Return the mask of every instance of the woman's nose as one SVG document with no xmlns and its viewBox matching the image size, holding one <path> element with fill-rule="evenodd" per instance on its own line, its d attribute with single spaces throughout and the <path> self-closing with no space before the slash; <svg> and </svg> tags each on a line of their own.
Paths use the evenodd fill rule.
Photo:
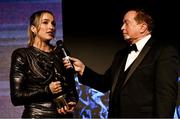
<svg viewBox="0 0 180 119">
<path fill-rule="evenodd" d="M 49 28 L 55 30 L 55 26 L 53 24 L 49 24 Z"/>
</svg>

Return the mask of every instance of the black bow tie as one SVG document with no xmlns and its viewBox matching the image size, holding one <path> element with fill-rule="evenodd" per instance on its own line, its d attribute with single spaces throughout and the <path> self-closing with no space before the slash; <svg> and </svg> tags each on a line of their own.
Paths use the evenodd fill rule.
<svg viewBox="0 0 180 119">
<path fill-rule="evenodd" d="M 131 44 L 133 45 L 129 45 L 128 48 L 128 52 L 129 54 L 132 50 L 133 51 L 137 52 L 138 50 L 136 44 Z"/>
</svg>

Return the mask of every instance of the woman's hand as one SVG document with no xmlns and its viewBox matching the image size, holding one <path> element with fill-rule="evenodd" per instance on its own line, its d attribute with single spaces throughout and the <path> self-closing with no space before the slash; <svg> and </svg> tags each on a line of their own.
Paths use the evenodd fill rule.
<svg viewBox="0 0 180 119">
<path fill-rule="evenodd" d="M 61 82 L 59 81 L 54 81 L 50 83 L 49 86 L 50 89 L 53 94 L 56 94 L 62 91 Z"/>
<path fill-rule="evenodd" d="M 76 106 L 76 102 L 67 102 L 69 103 L 65 106 L 59 109 L 57 109 L 58 113 L 62 114 L 73 113 Z"/>
</svg>

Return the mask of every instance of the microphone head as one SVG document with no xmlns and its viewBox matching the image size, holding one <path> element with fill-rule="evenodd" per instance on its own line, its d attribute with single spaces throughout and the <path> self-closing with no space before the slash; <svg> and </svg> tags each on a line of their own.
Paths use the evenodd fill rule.
<svg viewBox="0 0 180 119">
<path fill-rule="evenodd" d="M 58 40 L 56 43 L 56 45 L 62 47 L 63 45 L 63 41 L 62 40 Z"/>
</svg>

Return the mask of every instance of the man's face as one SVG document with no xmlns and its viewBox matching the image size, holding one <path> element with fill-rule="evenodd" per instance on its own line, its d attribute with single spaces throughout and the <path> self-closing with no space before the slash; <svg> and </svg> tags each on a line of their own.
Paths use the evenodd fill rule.
<svg viewBox="0 0 180 119">
<path fill-rule="evenodd" d="M 123 20 L 123 24 L 121 28 L 121 29 L 123 33 L 124 39 L 128 41 L 128 42 L 132 42 L 134 40 L 138 39 L 140 34 L 140 32 L 141 24 L 139 24 L 135 21 L 134 17 L 135 18 L 137 13 L 135 12 L 137 11 L 130 11 L 126 13 Z"/>
</svg>

